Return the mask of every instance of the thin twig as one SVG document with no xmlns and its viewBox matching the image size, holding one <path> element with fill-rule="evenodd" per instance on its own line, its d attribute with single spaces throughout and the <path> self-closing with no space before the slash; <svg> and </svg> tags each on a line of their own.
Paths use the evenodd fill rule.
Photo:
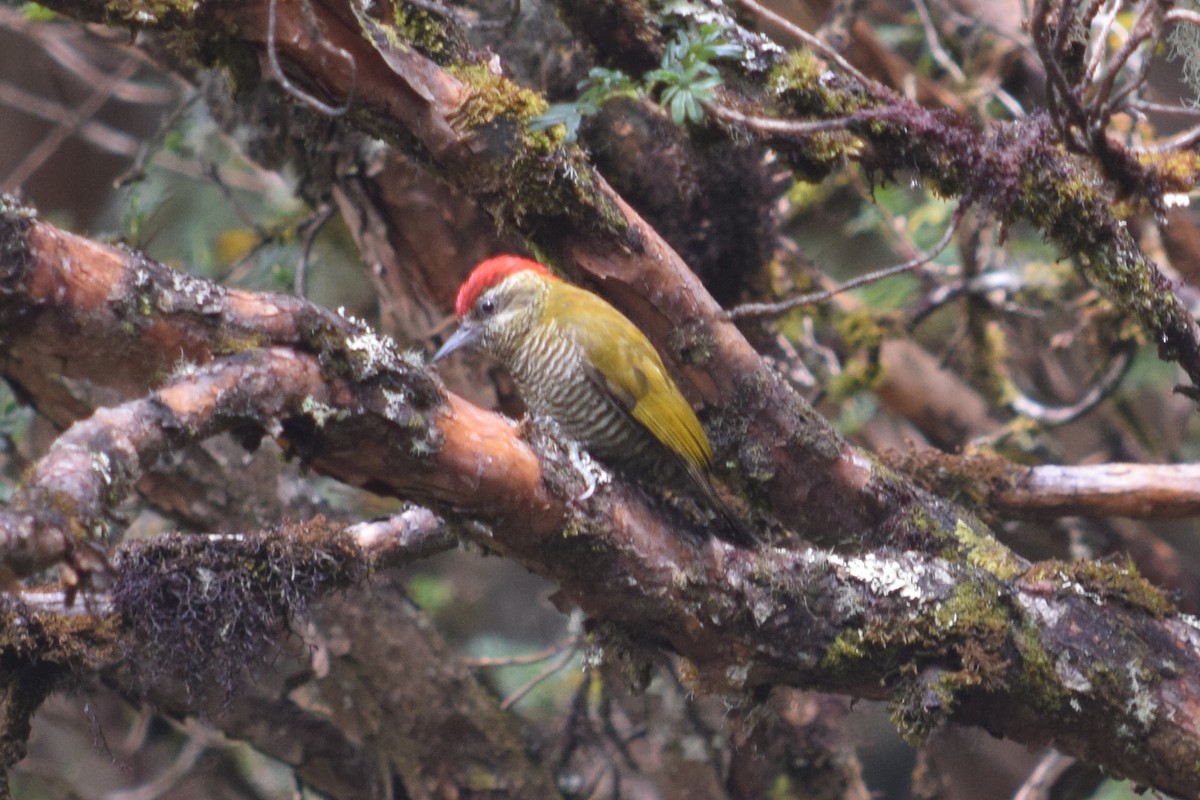
<svg viewBox="0 0 1200 800">
<path fill-rule="evenodd" d="M 1037 54 L 1047 73 L 1047 106 L 1065 144 L 1074 144 L 1083 150 L 1084 144 L 1072 136 L 1072 124 L 1082 133 L 1088 128 L 1088 116 L 1062 70 L 1059 58 L 1061 47 L 1060 37 L 1065 36 L 1064 19 L 1073 9 L 1073 4 L 1065 4 L 1059 13 L 1059 25 L 1052 38 L 1046 26 L 1049 14 L 1049 0 L 1038 0 L 1032 11 L 1030 29 Z"/>
<path fill-rule="evenodd" d="M 1140 111 L 1166 115 L 1200 117 L 1200 107 L 1161 103 L 1140 99 L 1130 102 L 1129 107 Z"/>
<path fill-rule="evenodd" d="M 518 702 L 539 684 L 566 666 L 575 655 L 576 649 L 572 648 L 564 651 L 545 668 L 531 678 L 502 701 L 499 707 L 503 710 L 507 710 Z"/>
<path fill-rule="evenodd" d="M 1110 361 L 1104 374 L 1077 402 L 1067 406 L 1049 406 L 1033 400 L 1020 392 L 1009 404 L 1010 408 L 1015 412 L 1048 426 L 1059 426 L 1075 420 L 1089 411 L 1109 396 L 1118 385 L 1132 364 L 1135 347 L 1127 346 L 1115 354 Z"/>
<path fill-rule="evenodd" d="M 463 659 L 464 664 L 472 668 L 521 666 L 539 663 L 554 657 L 565 650 L 574 649 L 578 646 L 581 640 L 579 634 L 575 633 L 538 652 L 518 656 L 498 657 L 483 657 Z"/>
<path fill-rule="evenodd" d="M 115 185 L 124 186 L 142 177 L 148 160 L 160 151 L 159 146 L 169 131 L 175 130 L 183 118 L 188 112 L 201 98 L 201 92 L 193 90 L 182 102 L 178 102 L 166 117 L 161 121 L 155 134 L 148 140 L 139 145 L 134 163 L 120 176 L 115 181 Z"/>
<path fill-rule="evenodd" d="M 0 103 L 22 113 L 64 126 L 70 126 L 74 119 L 74 111 L 60 103 L 32 93 L 8 82 L 0 81 Z M 92 119 L 77 126 L 77 133 L 85 140 L 104 151 L 118 155 L 135 156 L 141 148 L 140 140 L 124 132 Z"/>
<path fill-rule="evenodd" d="M 300 256 L 297 265 L 294 281 L 294 291 L 297 296 L 307 299 L 307 277 L 311 251 L 317 235 L 327 222 L 332 218 L 335 208 L 331 203 L 325 202 L 308 221 L 302 244 Z"/>
<path fill-rule="evenodd" d="M 340 106 L 332 106 L 296 86 L 284 73 L 279 63 L 276 42 L 277 14 L 277 0 L 269 0 L 268 5 L 267 45 L 268 60 L 273 74 L 287 92 L 302 102 L 320 112 L 334 117 L 344 115 L 349 110 L 354 94 L 353 89 L 357 81 L 357 63 L 350 53 L 344 49 L 330 44 L 321 39 L 327 49 L 339 54 L 349 63 L 351 71 L 350 88 L 344 103 Z"/>
<path fill-rule="evenodd" d="M 868 273 L 850 280 L 831 289 L 803 295 L 772 303 L 751 303 L 738 306 L 727 311 L 727 317 L 732 320 L 777 316 L 798 307 L 825 301 L 836 295 L 876 281 L 913 270 L 938 257 L 949 244 L 964 215 L 969 204 L 964 200 L 957 208 L 943 236 L 933 248 L 905 262 Z"/>
<path fill-rule="evenodd" d="M 110 792 L 104 796 L 106 800 L 155 800 L 172 792 L 182 780 L 186 778 L 202 755 L 209 749 L 210 737 L 193 734 L 188 737 L 180 751 L 170 765 L 155 777 L 138 787 Z"/>
<path fill-rule="evenodd" d="M 118 49 L 124 55 L 156 71 L 162 78 L 161 64 L 153 60 L 135 46 L 115 46 L 110 42 L 96 43 L 90 30 L 33 22 L 15 7 L 0 6 L 0 28 L 18 32 L 37 44 L 46 55 L 66 73 L 77 78 L 86 85 L 94 86 L 104 83 L 110 75 L 88 58 L 98 50 Z M 141 82 L 125 80 L 112 85 L 111 96 L 115 99 L 141 105 L 160 105 L 170 101 L 174 93 L 171 89 Z M 165 78 L 182 87 L 188 86 L 186 80 L 174 74 L 166 74 Z"/>
<path fill-rule="evenodd" d="M 1051 791 L 1054 785 L 1072 765 L 1076 763 L 1076 759 L 1051 750 L 1040 760 L 1033 771 L 1019 789 L 1013 796 L 1013 800 L 1046 800 L 1052 796 Z"/>
<path fill-rule="evenodd" d="M 1107 7 L 1102 9 L 1096 16 L 1098 20 L 1098 24 L 1094 22 L 1097 28 L 1089 42 L 1090 55 L 1088 57 L 1084 81 L 1087 85 L 1094 83 L 1096 74 L 1103 60 L 1109 32 L 1116 21 L 1123 0 L 1107 0 Z"/>
<path fill-rule="evenodd" d="M 926 36 L 931 55 L 936 63 L 948 72 L 957 82 L 962 83 L 966 81 L 966 75 L 943 47 L 940 36 L 925 0 L 913 0 L 916 9 Z"/>
<path fill-rule="evenodd" d="M 89 96 L 72 114 L 68 122 L 60 124 L 33 149 L 8 175 L 0 186 L 0 191 L 11 192 L 19 187 L 50 158 L 55 151 L 89 119 L 97 113 L 112 97 L 112 89 L 134 75 L 141 66 L 136 59 L 126 58 L 117 67 Z"/>
<path fill-rule="evenodd" d="M 1164 22 L 1180 22 L 1200 26 L 1200 12 L 1177 8 L 1172 8 L 1164 15 Z"/>
<path fill-rule="evenodd" d="M 875 80 L 867 76 L 847 61 L 842 55 L 815 36 L 796 25 L 789 20 L 757 2 L 753 0 L 737 0 L 741 5 L 771 23 L 778 26 L 794 37 L 806 44 L 836 64 L 844 71 L 862 84 L 864 88 L 874 88 L 890 94 L 891 91 Z"/>
<path fill-rule="evenodd" d="M 1112 90 L 1117 78 L 1130 59 L 1146 41 L 1157 35 L 1162 26 L 1147 21 L 1155 14 L 1161 11 L 1160 5 L 1154 0 L 1143 0 L 1135 21 L 1126 39 L 1098 77 L 1095 84 L 1096 88 L 1091 117 L 1092 130 L 1088 132 L 1096 137 L 1107 124 L 1112 112 Z"/>
<path fill-rule="evenodd" d="M 728 124 L 739 125 L 762 134 L 772 136 L 807 136 L 813 134 L 846 130 L 851 124 L 865 120 L 862 116 L 854 115 L 825 120 L 805 121 L 745 114 L 729 106 L 715 103 L 705 103 L 704 108 L 712 117 Z"/>
<path fill-rule="evenodd" d="M 908 323 L 908 329 L 913 330 L 932 313 L 959 297 L 966 295 L 981 296 L 998 290 L 1007 294 L 1015 292 L 1024 286 L 1025 278 L 1011 271 L 986 271 L 975 276 L 937 287 L 929 293 L 923 303 L 913 314 Z M 1033 309 L 1023 308 L 1009 301 L 1002 305 L 1004 310 L 1017 315 L 1033 319 L 1044 318 L 1044 314 Z"/>
<path fill-rule="evenodd" d="M 1166 139 L 1160 140 L 1152 144 L 1133 149 L 1134 152 L 1159 153 L 1175 150 L 1185 150 L 1190 148 L 1200 141 L 1200 123 Z"/>
</svg>

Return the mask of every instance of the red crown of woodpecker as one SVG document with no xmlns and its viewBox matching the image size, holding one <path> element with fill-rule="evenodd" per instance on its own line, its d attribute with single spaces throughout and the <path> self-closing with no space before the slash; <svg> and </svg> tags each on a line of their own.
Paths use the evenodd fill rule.
<svg viewBox="0 0 1200 800">
<path fill-rule="evenodd" d="M 528 270 L 550 278 L 554 277 L 544 265 L 526 258 L 512 255 L 499 255 L 480 262 L 472 271 L 460 287 L 455 302 L 455 312 L 458 318 L 464 317 L 473 306 L 480 295 L 515 273 Z"/>
</svg>

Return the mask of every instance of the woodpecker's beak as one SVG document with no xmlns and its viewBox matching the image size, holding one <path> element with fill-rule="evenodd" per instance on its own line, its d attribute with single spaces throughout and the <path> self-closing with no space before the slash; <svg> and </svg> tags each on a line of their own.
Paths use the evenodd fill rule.
<svg viewBox="0 0 1200 800">
<path fill-rule="evenodd" d="M 476 326 L 464 322 L 442 346 L 433 357 L 432 361 L 436 362 L 456 351 L 465 347 L 472 347 L 478 342 L 480 331 Z"/>
</svg>

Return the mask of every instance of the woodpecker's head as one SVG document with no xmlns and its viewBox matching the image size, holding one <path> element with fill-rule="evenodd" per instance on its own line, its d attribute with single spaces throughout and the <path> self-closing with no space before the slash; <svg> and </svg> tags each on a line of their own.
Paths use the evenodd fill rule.
<svg viewBox="0 0 1200 800">
<path fill-rule="evenodd" d="M 480 262 L 461 285 L 456 298 L 455 311 L 460 321 L 460 327 L 443 345 L 433 357 L 435 362 L 463 347 L 478 347 L 505 361 L 539 320 L 549 282 L 556 279 L 545 266 L 525 258 L 503 254 Z"/>
</svg>

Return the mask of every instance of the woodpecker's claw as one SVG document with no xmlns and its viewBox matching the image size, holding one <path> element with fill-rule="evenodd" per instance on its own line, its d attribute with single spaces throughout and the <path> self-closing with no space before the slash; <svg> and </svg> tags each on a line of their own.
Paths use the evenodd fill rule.
<svg viewBox="0 0 1200 800">
<path fill-rule="evenodd" d="M 608 483 L 611 479 L 610 474 L 596 463 L 585 449 L 575 440 L 565 439 L 568 457 L 572 465 L 584 478 L 586 485 L 585 491 L 575 498 L 575 502 L 581 503 L 592 497 L 598 486 Z"/>
<path fill-rule="evenodd" d="M 611 482 L 611 473 L 599 462 L 595 460 L 581 444 L 564 433 L 558 422 L 550 416 L 527 415 L 520 423 L 526 435 L 541 428 L 543 433 L 549 433 L 566 452 L 568 462 L 581 476 L 585 482 L 585 488 L 582 493 L 571 499 L 571 503 L 581 503 L 591 498 L 595 493 L 598 487 Z"/>
</svg>

